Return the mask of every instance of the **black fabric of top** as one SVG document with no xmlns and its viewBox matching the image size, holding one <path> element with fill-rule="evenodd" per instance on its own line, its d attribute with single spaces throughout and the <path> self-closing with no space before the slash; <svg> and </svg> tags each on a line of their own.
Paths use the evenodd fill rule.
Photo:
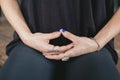
<svg viewBox="0 0 120 80">
<path fill-rule="evenodd" d="M 30 29 L 33 33 L 37 32 L 48 33 L 56 31 L 62 28 L 78 36 L 81 36 L 94 37 L 98 32 L 106 23 L 111 17 L 113 14 L 113 0 L 21 0 L 21 9 L 27 23 Z M 64 45 L 70 43 L 70 41 L 61 36 L 60 38 L 53 40 L 51 40 L 51 44 L 58 45 Z M 113 40 L 107 44 L 106 47 L 110 50 L 115 61 L 116 63 L 117 61 L 117 57 L 113 44 Z M 20 40 L 16 33 L 15 33 L 13 42 Z"/>
</svg>

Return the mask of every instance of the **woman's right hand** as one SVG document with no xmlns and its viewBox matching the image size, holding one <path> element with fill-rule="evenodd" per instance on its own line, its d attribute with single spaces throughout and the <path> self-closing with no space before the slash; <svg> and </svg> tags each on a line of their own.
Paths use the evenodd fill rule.
<svg viewBox="0 0 120 80">
<path fill-rule="evenodd" d="M 57 47 L 57 50 L 60 52 L 58 53 L 63 52 L 71 48 L 72 45 L 60 46 L 62 47 L 58 46 L 55 46 L 51 44 L 49 44 L 50 40 L 53 39 L 60 37 L 61 33 L 62 32 L 53 32 L 51 33 L 37 33 L 31 34 L 33 33 L 27 34 L 27 36 L 21 40 L 25 43 L 23 44 L 25 44 L 30 47 L 39 51 L 43 53 L 48 53 L 53 51 L 53 48 Z M 53 53 L 55 53 L 54 51 Z"/>
<path fill-rule="evenodd" d="M 31 34 L 33 33 L 27 34 L 28 35 L 21 40 L 25 43 L 23 44 L 26 44 L 28 46 L 41 52 L 47 52 L 51 51 L 54 46 L 54 45 L 49 44 L 49 41 L 52 39 L 57 38 L 62 34 L 59 32 L 55 32 L 51 33 L 35 33 Z"/>
</svg>

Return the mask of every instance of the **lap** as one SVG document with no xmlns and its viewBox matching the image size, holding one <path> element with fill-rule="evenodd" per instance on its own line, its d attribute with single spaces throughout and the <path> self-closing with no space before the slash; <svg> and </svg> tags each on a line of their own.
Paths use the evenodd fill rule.
<svg viewBox="0 0 120 80">
<path fill-rule="evenodd" d="M 102 49 L 101 51 L 92 53 L 74 58 L 70 59 L 69 61 L 65 62 L 50 60 L 46 59 L 42 54 L 42 53 L 35 50 L 25 45 L 21 42 L 20 41 L 10 52 L 10 54 L 8 59 L 4 65 L 1 71 L 0 75 L 0 79 L 7 80 L 39 80 L 37 79 L 44 80 L 53 80 L 55 77 L 56 79 L 54 80 L 59 80 L 56 77 L 56 76 L 59 77 L 62 75 L 63 78 L 63 75 L 66 79 L 64 80 L 89 80 L 87 79 L 96 80 L 118 80 L 118 73 L 115 66 L 114 62 L 110 53 L 106 48 Z M 64 79 L 60 79 L 62 80 Z"/>
</svg>

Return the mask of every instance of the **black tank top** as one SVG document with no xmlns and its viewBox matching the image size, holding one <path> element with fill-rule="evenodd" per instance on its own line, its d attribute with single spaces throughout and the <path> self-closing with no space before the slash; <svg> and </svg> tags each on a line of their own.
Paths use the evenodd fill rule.
<svg viewBox="0 0 120 80">
<path fill-rule="evenodd" d="M 98 32 L 106 23 L 111 17 L 113 14 L 113 0 L 21 0 L 21 5 L 20 3 L 21 10 L 26 21 L 30 29 L 33 33 L 37 32 L 48 33 L 56 31 L 62 28 L 78 36 L 94 37 Z M 64 45 L 69 43 L 71 42 L 62 36 L 59 38 L 51 41 L 51 44 L 58 45 Z M 104 47 L 106 47 L 110 50 L 115 61 L 117 61 L 117 56 L 114 49 L 113 44 L 113 40 L 112 40 Z M 21 39 L 17 36 L 17 33 L 15 33 L 14 40 L 13 42 L 18 41 Z"/>
</svg>

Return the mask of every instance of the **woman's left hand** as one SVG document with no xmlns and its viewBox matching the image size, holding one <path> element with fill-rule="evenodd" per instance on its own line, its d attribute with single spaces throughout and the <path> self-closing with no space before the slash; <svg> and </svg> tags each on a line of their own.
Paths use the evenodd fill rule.
<svg viewBox="0 0 120 80">
<path fill-rule="evenodd" d="M 67 31 L 63 31 L 65 32 L 62 32 L 62 35 L 66 38 L 72 41 L 72 44 L 75 46 L 65 52 L 58 54 L 45 53 L 43 54 L 46 58 L 50 59 L 59 60 L 66 56 L 67 57 L 74 57 L 86 54 L 92 52 L 96 51 L 98 47 L 97 43 L 93 40 L 87 37 L 80 37 L 73 34 Z"/>
</svg>

